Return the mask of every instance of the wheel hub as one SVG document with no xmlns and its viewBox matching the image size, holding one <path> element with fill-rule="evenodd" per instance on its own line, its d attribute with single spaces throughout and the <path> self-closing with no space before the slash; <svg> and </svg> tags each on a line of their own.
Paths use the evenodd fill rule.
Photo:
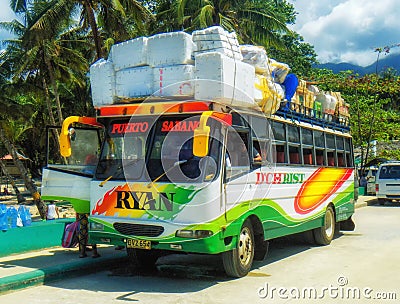
<svg viewBox="0 0 400 304">
<path fill-rule="evenodd" d="M 324 223 L 326 235 L 329 237 L 331 237 L 333 233 L 334 221 L 332 212 L 329 210 L 327 210 L 325 218 L 325 225 Z"/>
<path fill-rule="evenodd" d="M 250 262 L 251 258 L 252 248 L 253 246 L 252 241 L 249 230 L 246 226 L 242 231 L 240 235 L 238 250 L 239 252 L 239 257 L 242 265 L 246 265 Z"/>
</svg>

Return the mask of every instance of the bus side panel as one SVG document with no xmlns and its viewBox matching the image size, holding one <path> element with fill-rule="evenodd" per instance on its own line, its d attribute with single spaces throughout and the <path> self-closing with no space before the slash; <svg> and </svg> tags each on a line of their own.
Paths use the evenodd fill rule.
<svg viewBox="0 0 400 304">
<path fill-rule="evenodd" d="M 251 214 L 255 214 L 263 224 L 265 239 L 269 239 L 313 229 L 322 226 L 326 206 L 331 203 L 335 206 L 336 216 L 337 221 L 347 220 L 354 212 L 354 178 L 353 169 L 339 168 L 315 168 L 293 167 L 279 167 L 272 171 L 265 168 L 251 172 L 246 176 L 237 179 L 228 184 L 226 193 L 228 210 L 227 215 L 228 223 L 237 220 L 236 229 Z M 235 235 L 237 229 L 233 230 L 228 227 L 226 232 Z"/>
</svg>

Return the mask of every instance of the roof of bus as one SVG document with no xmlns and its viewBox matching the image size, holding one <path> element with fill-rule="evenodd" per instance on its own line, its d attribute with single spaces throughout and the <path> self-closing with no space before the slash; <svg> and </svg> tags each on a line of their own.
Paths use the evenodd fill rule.
<svg viewBox="0 0 400 304">
<path fill-rule="evenodd" d="M 97 117 L 111 117 L 133 115 L 177 114 L 188 113 L 201 113 L 208 110 L 220 111 L 225 113 L 231 109 L 241 114 L 255 115 L 265 117 L 273 120 L 295 125 L 300 125 L 306 128 L 339 134 L 351 137 L 349 127 L 338 123 L 333 123 L 325 120 L 304 116 L 303 117 L 294 112 L 284 113 L 279 112 L 273 115 L 267 116 L 261 109 L 246 107 L 232 107 L 218 102 L 194 100 L 189 98 L 175 98 L 153 97 L 148 99 L 123 100 L 121 103 L 96 107 L 97 113 Z"/>
</svg>

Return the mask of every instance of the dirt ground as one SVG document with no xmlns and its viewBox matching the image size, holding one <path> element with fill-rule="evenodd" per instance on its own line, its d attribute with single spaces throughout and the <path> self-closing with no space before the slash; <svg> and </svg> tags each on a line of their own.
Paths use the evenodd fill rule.
<svg viewBox="0 0 400 304">
<path fill-rule="evenodd" d="M 4 196 L 4 195 L 0 196 L 0 204 L 4 204 L 7 206 L 14 206 L 17 210 L 20 205 L 24 205 L 28 207 L 33 221 L 40 220 L 40 216 L 37 208 L 32 199 L 28 197 L 26 193 L 23 193 L 26 200 L 26 201 L 20 204 L 19 205 L 17 200 L 16 195 L 8 195 Z M 56 206 L 58 207 L 59 213 L 60 218 L 75 218 L 75 212 L 73 208 L 72 209 L 72 205 L 67 202 L 57 202 L 56 200 Z"/>
</svg>

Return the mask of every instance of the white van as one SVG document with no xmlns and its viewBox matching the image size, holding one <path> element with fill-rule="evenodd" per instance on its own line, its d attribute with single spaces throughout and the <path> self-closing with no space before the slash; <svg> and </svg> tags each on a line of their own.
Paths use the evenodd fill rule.
<svg viewBox="0 0 400 304">
<path fill-rule="evenodd" d="M 376 194 L 378 201 L 382 206 L 386 201 L 400 201 L 400 162 L 396 161 L 390 161 L 381 164 L 378 169 L 375 186 L 376 186 Z"/>
</svg>

